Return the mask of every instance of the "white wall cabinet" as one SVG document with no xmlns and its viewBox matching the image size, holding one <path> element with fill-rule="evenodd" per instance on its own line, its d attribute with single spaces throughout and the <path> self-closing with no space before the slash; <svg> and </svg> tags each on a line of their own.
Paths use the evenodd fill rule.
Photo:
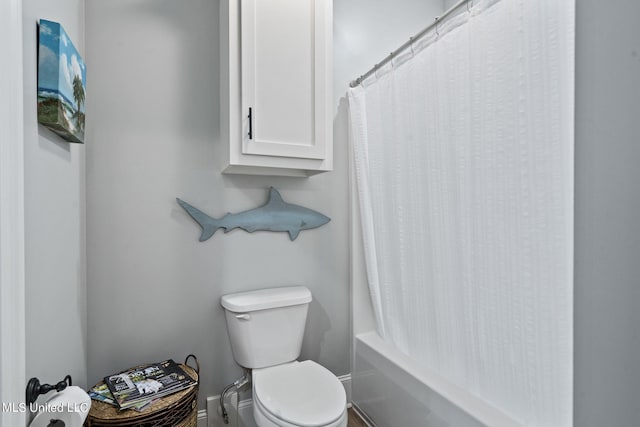
<svg viewBox="0 0 640 427">
<path fill-rule="evenodd" d="M 229 144 L 227 173 L 298 176 L 307 176 L 331 170 L 333 161 L 332 93 L 332 0 L 220 0 L 221 47 L 221 130 L 222 144 Z"/>
</svg>

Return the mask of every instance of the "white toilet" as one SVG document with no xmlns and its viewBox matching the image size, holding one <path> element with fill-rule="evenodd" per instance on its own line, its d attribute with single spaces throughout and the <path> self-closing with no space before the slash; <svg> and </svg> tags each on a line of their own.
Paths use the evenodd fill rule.
<svg viewBox="0 0 640 427">
<path fill-rule="evenodd" d="M 252 369 L 253 411 L 256 424 L 261 427 L 347 427 L 346 394 L 340 381 L 327 369 L 310 360 L 300 362 L 296 360 L 300 353 L 309 303 L 312 299 L 311 292 L 305 286 L 266 289 L 225 295 L 220 300 L 225 310 L 228 331 L 234 358 L 243 367 Z"/>
</svg>

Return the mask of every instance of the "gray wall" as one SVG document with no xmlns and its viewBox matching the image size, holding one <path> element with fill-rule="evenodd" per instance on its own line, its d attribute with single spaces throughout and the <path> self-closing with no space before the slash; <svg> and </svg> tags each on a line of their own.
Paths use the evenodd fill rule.
<svg viewBox="0 0 640 427">
<path fill-rule="evenodd" d="M 349 83 L 381 60 L 392 51 L 396 49 L 411 37 L 431 23 L 444 9 L 443 0 L 398 0 L 394 1 L 384 0 L 334 0 L 334 98 L 338 104 L 345 95 Z M 347 145 L 346 132 L 340 132 L 338 146 Z"/>
<path fill-rule="evenodd" d="M 37 21 L 42 18 L 61 23 L 80 52 L 84 52 L 83 0 L 24 0 L 23 5 L 24 27 L 24 85 L 25 201 L 26 325 L 26 377 L 38 376 L 43 382 L 56 382 L 71 373 L 75 384 L 82 386 L 86 385 L 86 276 L 85 237 L 85 146 L 67 143 L 47 129 L 37 124 Z"/>
<path fill-rule="evenodd" d="M 93 382 L 114 371 L 128 366 L 170 357 L 181 361 L 189 352 L 198 355 L 202 369 L 201 408 L 205 397 L 215 395 L 242 373 L 231 356 L 220 297 L 226 293 L 275 286 L 298 284 L 309 286 L 314 296 L 301 357 L 316 360 L 338 375 L 349 373 L 348 201 L 346 147 L 336 145 L 335 171 L 306 179 L 222 175 L 223 151 L 219 133 L 218 1 L 206 0 L 90 0 L 86 2 L 87 63 L 90 74 L 86 109 L 91 117 L 87 144 L 88 308 L 89 379 Z M 333 218 L 331 222 L 322 228 L 304 232 L 292 243 L 286 233 L 232 231 L 226 235 L 220 232 L 204 243 L 198 242 L 199 226 L 174 202 L 177 195 L 214 216 L 256 207 L 266 201 L 268 187 L 276 186 L 286 200 L 315 209 Z"/>
<path fill-rule="evenodd" d="M 640 3 L 633 1 L 618 1 L 611 4 L 595 0 L 577 1 L 576 104 L 575 298 L 575 425 L 580 427 L 613 426 L 630 426 L 638 424 L 638 396 L 640 392 L 640 309 L 640 263 L 638 257 L 640 249 L 640 187 L 638 174 L 640 154 L 640 29 L 636 23 L 640 13 Z"/>
<path fill-rule="evenodd" d="M 350 372 L 347 120 L 344 98 L 347 82 L 432 20 L 443 2 L 406 1 L 406 8 L 384 1 L 335 2 L 335 171 L 306 179 L 220 175 L 223 164 L 218 117 L 218 3 L 207 0 L 116 0 L 112 1 L 88 0 L 86 6 L 88 85 L 87 110 L 91 120 L 88 130 L 87 161 L 88 318 L 89 380 L 93 383 L 112 371 L 136 364 L 168 357 L 180 360 L 191 351 L 198 355 L 202 368 L 201 398 L 220 393 L 222 387 L 242 374 L 230 353 L 220 296 L 226 293 L 278 285 L 305 284 L 316 298 L 311 306 L 301 357 L 318 361 L 338 375 Z M 270 184 L 280 189 L 285 199 L 321 211 L 333 219 L 323 228 L 302 233 L 293 244 L 286 234 L 232 232 L 216 234 L 208 242 L 198 243 L 199 228 L 174 202 L 177 195 L 215 216 L 255 207 L 265 201 Z"/>
<path fill-rule="evenodd" d="M 203 365 L 203 395 L 213 394 L 239 373 L 229 354 L 218 298 L 222 293 L 280 282 L 307 283 L 318 299 L 312 308 L 304 356 L 317 359 L 339 374 L 348 371 L 346 231 L 346 109 L 336 110 L 336 172 L 302 181 L 221 176 L 217 116 L 217 3 L 191 1 L 191 8 L 167 1 L 102 2 L 88 0 L 87 18 L 92 26 L 86 59 L 89 64 L 89 216 L 89 314 L 90 383 L 114 369 L 163 356 L 179 358 L 191 350 L 199 354 Z M 611 9 L 594 0 L 586 0 L 577 4 L 576 133 L 575 423 L 580 426 L 632 425 L 639 373 L 635 362 L 640 359 L 637 331 L 638 264 L 633 256 L 640 245 L 640 235 L 633 226 L 640 210 L 640 191 L 634 181 L 637 155 L 640 72 L 638 34 L 632 18 L 640 13 L 637 3 L 626 1 Z M 82 384 L 85 360 L 83 240 L 83 147 L 66 144 L 35 123 L 35 19 L 42 17 L 61 21 L 82 51 L 82 2 L 31 0 L 25 2 L 25 120 L 28 334 L 27 374 L 56 378 L 69 371 Z M 214 214 L 251 207 L 264 200 L 264 187 L 277 184 L 289 198 L 327 212 L 334 220 L 324 229 L 302 234 L 297 244 L 288 244 L 286 236 L 233 233 L 198 244 L 196 227 L 173 205 L 173 195 L 181 194 Z M 383 1 L 358 5 L 336 1 L 335 100 L 340 99 L 343 85 L 394 47 L 415 29 L 373 17 L 387 6 Z M 383 31 L 355 32 L 357 22 L 378 22 Z M 56 317 L 39 315 L 57 304 L 67 305 Z M 45 323 L 65 332 L 53 334 L 42 329 Z M 379 35 L 381 44 L 363 41 Z M 171 317 L 156 314 L 171 311 Z"/>
</svg>

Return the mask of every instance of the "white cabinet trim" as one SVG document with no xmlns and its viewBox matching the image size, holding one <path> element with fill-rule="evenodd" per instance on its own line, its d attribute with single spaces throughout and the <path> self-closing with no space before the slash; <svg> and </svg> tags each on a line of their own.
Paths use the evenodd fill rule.
<svg viewBox="0 0 640 427">
<path fill-rule="evenodd" d="M 241 43 L 240 0 L 220 0 L 220 45 L 221 63 L 220 98 L 221 142 L 223 146 L 226 166 L 222 173 L 298 176 L 304 177 L 331 170 L 333 166 L 332 65 L 332 0 L 314 0 L 317 15 L 317 21 L 323 24 L 315 26 L 315 35 L 322 34 L 316 42 L 316 56 L 313 61 L 324 61 L 325 67 L 314 67 L 316 92 L 322 91 L 323 95 L 318 97 L 323 103 L 316 105 L 316 119 L 322 126 L 316 126 L 315 133 L 316 140 L 327 141 L 321 153 L 303 153 L 291 151 L 309 146 L 292 147 L 282 144 L 267 143 L 267 148 L 257 144 L 247 151 L 243 143 L 243 135 L 248 129 L 247 112 L 242 111 L 241 64 Z"/>
<path fill-rule="evenodd" d="M 256 86 L 257 65 L 256 60 L 256 0 L 243 0 L 241 4 L 241 55 L 243 134 L 242 153 L 250 154 L 302 158 L 323 159 L 327 156 L 325 146 L 332 135 L 327 133 L 326 121 L 331 119 L 326 114 L 326 105 L 330 104 L 331 88 L 331 73 L 327 73 L 331 63 L 331 46 L 326 44 L 327 36 L 331 41 L 331 28 L 325 24 L 330 21 L 332 2 L 324 0 L 311 0 L 311 9 L 310 36 L 312 41 L 311 64 L 312 99 L 311 120 L 313 130 L 308 141 L 299 140 L 295 142 L 272 141 L 260 137 L 260 123 L 261 111 L 256 108 L 256 91 L 261 89 Z M 305 73 L 309 70 L 300 69 L 293 72 Z M 248 119 L 249 108 L 252 108 L 252 118 Z M 251 129 L 252 137 L 248 136 Z"/>
</svg>

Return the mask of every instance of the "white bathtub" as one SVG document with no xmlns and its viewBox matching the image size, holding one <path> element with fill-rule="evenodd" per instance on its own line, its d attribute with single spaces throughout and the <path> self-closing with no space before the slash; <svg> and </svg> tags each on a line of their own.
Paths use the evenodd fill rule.
<svg viewBox="0 0 640 427">
<path fill-rule="evenodd" d="M 355 354 L 352 390 L 352 400 L 354 405 L 370 419 L 376 427 L 475 427 L 482 426 L 501 427 L 522 426 L 511 418 L 465 390 L 448 382 L 441 377 L 420 367 L 412 360 L 384 341 L 374 331 L 355 336 Z"/>
</svg>

